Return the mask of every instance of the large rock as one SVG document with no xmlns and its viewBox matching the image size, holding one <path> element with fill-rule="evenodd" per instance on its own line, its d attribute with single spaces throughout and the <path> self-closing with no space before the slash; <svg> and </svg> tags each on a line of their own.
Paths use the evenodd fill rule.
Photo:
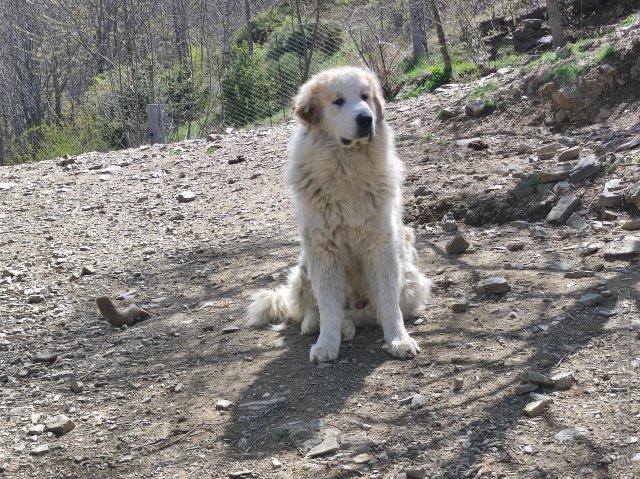
<svg viewBox="0 0 640 479">
<path fill-rule="evenodd" d="M 578 182 L 583 180 L 598 173 L 599 169 L 599 165 L 597 159 L 595 155 L 591 154 L 586 156 L 577 164 L 573 167 L 569 175 L 570 179 L 574 182 Z"/>
<path fill-rule="evenodd" d="M 544 145 L 538 148 L 537 153 L 539 160 L 547 160 L 553 158 L 558 150 L 561 148 L 561 144 L 557 142 L 555 142 L 548 144 Z"/>
<path fill-rule="evenodd" d="M 461 234 L 457 234 L 447 243 L 445 249 L 447 254 L 459 254 L 465 251 L 469 248 L 470 244 L 468 242 Z"/>
<path fill-rule="evenodd" d="M 626 189 L 623 195 L 626 202 L 633 205 L 640 212 L 640 181 Z"/>
<path fill-rule="evenodd" d="M 485 100 L 483 99 L 477 99 L 469 102 L 465 107 L 465 111 L 466 115 L 472 118 L 478 118 L 488 113 L 489 113 L 490 109 Z"/>
<path fill-rule="evenodd" d="M 612 242 L 608 244 L 604 252 L 604 259 L 607 260 L 612 261 L 620 259 L 630 259 L 637 256 L 640 256 L 640 236 L 628 236 L 621 240 Z"/>
<path fill-rule="evenodd" d="M 75 423 L 71 419 L 64 415 L 58 415 L 48 420 L 45 424 L 46 430 L 53 433 L 57 435 L 61 435 L 65 434 L 69 432 L 75 428 Z"/>
<path fill-rule="evenodd" d="M 566 195 L 561 197 L 557 204 L 553 207 L 547 216 L 546 221 L 552 224 L 564 224 L 571 215 L 580 205 L 580 199 L 573 195 Z"/>
<path fill-rule="evenodd" d="M 606 208 L 612 208 L 619 207 L 623 205 L 623 198 L 622 194 L 619 190 L 623 181 L 619 179 L 613 179 L 606 182 L 603 189 L 598 198 L 598 203 L 601 207 Z"/>
<path fill-rule="evenodd" d="M 476 287 L 477 291 L 481 293 L 496 294 L 503 294 L 509 292 L 511 288 L 507 281 L 504 277 L 490 277 L 485 279 L 478 282 Z"/>
<path fill-rule="evenodd" d="M 537 174 L 539 178 L 541 183 L 557 183 L 568 178 L 570 173 L 572 169 L 572 166 L 568 164 L 564 164 L 556 167 L 551 168 L 547 170 L 540 170 L 535 172 L 534 174 Z"/>
</svg>

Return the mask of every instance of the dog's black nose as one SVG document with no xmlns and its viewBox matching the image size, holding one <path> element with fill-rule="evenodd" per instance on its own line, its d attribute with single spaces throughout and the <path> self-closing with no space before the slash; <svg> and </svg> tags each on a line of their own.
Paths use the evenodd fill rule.
<svg viewBox="0 0 640 479">
<path fill-rule="evenodd" d="M 372 124 L 373 119 L 372 116 L 365 114 L 358 114 L 356 117 L 356 123 L 359 129 L 370 129 Z"/>
</svg>

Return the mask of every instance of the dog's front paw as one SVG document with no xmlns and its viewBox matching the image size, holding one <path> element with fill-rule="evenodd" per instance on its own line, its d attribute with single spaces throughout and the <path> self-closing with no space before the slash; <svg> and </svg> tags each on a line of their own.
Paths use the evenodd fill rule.
<svg viewBox="0 0 640 479">
<path fill-rule="evenodd" d="M 420 351 L 418 344 L 414 339 L 407 335 L 406 337 L 399 339 L 395 339 L 387 344 L 388 350 L 390 354 L 396 357 L 403 358 L 411 358 L 416 356 Z"/>
<path fill-rule="evenodd" d="M 332 361 L 337 359 L 339 351 L 339 341 L 336 345 L 335 343 L 320 339 L 311 347 L 310 354 L 310 361 L 319 363 Z"/>
</svg>

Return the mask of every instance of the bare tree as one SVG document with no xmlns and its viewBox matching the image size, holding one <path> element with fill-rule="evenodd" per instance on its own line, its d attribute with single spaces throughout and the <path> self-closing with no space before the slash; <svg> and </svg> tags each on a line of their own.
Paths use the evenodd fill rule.
<svg viewBox="0 0 640 479">
<path fill-rule="evenodd" d="M 250 5 L 249 0 L 244 0 L 244 8 L 245 14 L 247 42 L 249 54 L 253 56 L 253 42 L 254 44 L 253 35 L 251 21 L 251 9 Z"/>
<path fill-rule="evenodd" d="M 549 19 L 550 28 L 552 32 L 553 42 L 553 46 L 557 48 L 563 47 L 566 43 L 562 23 L 562 19 L 560 9 L 557 0 L 547 0 L 547 7 Z"/>
<path fill-rule="evenodd" d="M 444 73 L 447 77 L 451 77 L 452 71 L 451 59 L 448 50 L 446 38 L 442 24 L 440 14 L 437 6 L 435 0 L 427 0 L 431 11 L 436 28 L 442 58 L 444 65 Z"/>
</svg>

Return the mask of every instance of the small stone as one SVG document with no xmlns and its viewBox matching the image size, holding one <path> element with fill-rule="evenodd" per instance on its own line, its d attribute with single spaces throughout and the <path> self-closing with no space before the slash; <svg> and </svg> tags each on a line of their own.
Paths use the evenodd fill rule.
<svg viewBox="0 0 640 479">
<path fill-rule="evenodd" d="M 640 236 L 628 236 L 621 240 L 612 242 L 608 244 L 604 252 L 604 259 L 610 261 L 621 259 L 628 259 L 640 255 Z"/>
<path fill-rule="evenodd" d="M 470 245 L 467 241 L 461 234 L 456 234 L 447 244 L 445 250 L 447 254 L 459 254 L 467 250 Z"/>
<path fill-rule="evenodd" d="M 370 454 L 366 453 L 361 453 L 353 457 L 353 462 L 357 464 L 365 464 L 371 461 L 372 457 Z"/>
<path fill-rule="evenodd" d="M 194 192 L 190 191 L 183 191 L 177 195 L 177 199 L 179 203 L 187 203 L 195 200 L 196 199 L 196 195 Z"/>
<path fill-rule="evenodd" d="M 573 168 L 569 176 L 572 182 L 576 183 L 585 179 L 598 173 L 599 167 L 596 156 L 592 154 L 585 157 L 577 164 Z"/>
<path fill-rule="evenodd" d="M 234 404 L 234 403 L 228 400 L 222 399 L 221 399 L 217 401 L 215 406 L 216 410 L 226 411 L 230 409 L 231 409 Z"/>
<path fill-rule="evenodd" d="M 82 381 L 72 380 L 69 383 L 70 387 L 73 392 L 77 394 L 82 393 L 84 389 L 84 385 Z"/>
<path fill-rule="evenodd" d="M 271 460 L 271 464 L 272 468 L 277 469 L 281 468 L 283 467 L 283 463 L 277 458 L 276 457 L 272 457 Z"/>
<path fill-rule="evenodd" d="M 423 197 L 429 195 L 431 192 L 427 186 L 423 185 L 421 185 L 414 190 L 414 197 Z"/>
<path fill-rule="evenodd" d="M 546 221 L 552 224 L 564 224 L 571 215 L 580 205 L 580 199 L 573 195 L 564 195 L 551 210 L 547 216 Z"/>
<path fill-rule="evenodd" d="M 223 328 L 222 331 L 225 334 L 233 333 L 239 331 L 240 329 L 239 327 L 234 325 L 230 325 Z"/>
<path fill-rule="evenodd" d="M 632 220 L 627 220 L 623 221 L 620 223 L 620 227 L 625 230 L 640 230 L 640 219 L 630 219 Z"/>
<path fill-rule="evenodd" d="M 507 244 L 506 246 L 508 251 L 514 252 L 523 250 L 525 247 L 525 243 L 521 241 L 515 241 Z"/>
<path fill-rule="evenodd" d="M 533 454 L 534 451 L 532 446 L 528 445 L 525 445 L 522 449 L 524 453 L 529 454 Z"/>
<path fill-rule="evenodd" d="M 573 147 L 564 149 L 559 152 L 558 157 L 558 161 L 562 162 L 574 160 L 580 157 L 580 146 L 575 146 Z"/>
<path fill-rule="evenodd" d="M 39 304 L 44 302 L 46 300 L 45 299 L 42 295 L 36 294 L 35 294 L 28 297 L 27 302 L 30 304 Z"/>
<path fill-rule="evenodd" d="M 443 219 L 440 224 L 443 230 L 447 232 L 454 233 L 458 231 L 458 225 L 456 221 L 454 220 L 448 220 Z"/>
<path fill-rule="evenodd" d="M 461 299 L 451 304 L 451 308 L 452 312 L 457 313 L 461 313 L 465 311 L 469 308 L 470 304 L 470 302 L 469 301 L 465 299 Z"/>
<path fill-rule="evenodd" d="M 538 158 L 541 160 L 547 160 L 554 157 L 556 153 L 561 147 L 560 143 L 554 142 L 549 144 L 539 147 L 537 151 Z"/>
<path fill-rule="evenodd" d="M 586 436 L 587 432 L 586 428 L 579 426 L 575 426 L 577 427 L 567 428 L 562 430 L 557 433 L 555 437 L 558 441 L 563 442 L 571 440 L 577 437 Z"/>
<path fill-rule="evenodd" d="M 35 435 L 39 435 L 43 433 L 44 433 L 46 428 L 44 424 L 35 424 L 37 425 L 32 425 L 28 430 L 27 434 L 31 436 Z"/>
<path fill-rule="evenodd" d="M 578 299 L 578 302 L 582 305 L 586 307 L 590 307 L 594 306 L 598 304 L 602 301 L 603 297 L 599 294 L 595 293 L 589 293 L 582 296 Z"/>
<path fill-rule="evenodd" d="M 519 378 L 521 382 L 531 382 L 543 386 L 549 387 L 553 386 L 553 381 L 548 377 L 544 375 L 534 371 L 528 371 L 520 374 Z"/>
<path fill-rule="evenodd" d="M 553 375 L 550 379 L 554 382 L 553 387 L 558 390 L 566 390 L 570 389 L 575 382 L 575 378 L 572 372 L 564 372 Z"/>
<path fill-rule="evenodd" d="M 536 391 L 539 387 L 538 385 L 532 382 L 525 382 L 527 383 L 520 384 L 516 386 L 516 390 L 515 391 L 517 395 L 522 395 L 527 394 L 531 392 Z"/>
<path fill-rule="evenodd" d="M 511 291 L 511 288 L 507 281 L 504 277 L 490 277 L 485 279 L 478 282 L 476 288 L 480 293 L 497 294 L 503 294 Z"/>
<path fill-rule="evenodd" d="M 468 103 L 465 107 L 465 111 L 466 115 L 472 118 L 476 118 L 480 117 L 489 112 L 489 109 L 484 99 L 475 99 Z"/>
<path fill-rule="evenodd" d="M 463 384 L 463 379 L 458 377 L 457 377 L 453 379 L 452 387 L 453 391 L 454 392 L 458 392 L 462 390 Z"/>
<path fill-rule="evenodd" d="M 45 422 L 46 430 L 53 433 L 57 435 L 62 435 L 67 433 L 71 431 L 75 428 L 75 423 L 69 418 L 65 415 L 59 415 L 49 419 L 49 420 Z"/>
<path fill-rule="evenodd" d="M 239 155 L 234 158 L 228 160 L 228 164 L 231 165 L 238 164 L 243 162 L 247 159 L 242 155 Z"/>
<path fill-rule="evenodd" d="M 414 394 L 411 400 L 410 407 L 410 408 L 415 410 L 421 408 L 425 405 L 426 401 L 426 397 L 420 394 Z"/>
<path fill-rule="evenodd" d="M 524 411 L 529 417 L 535 417 L 544 413 L 553 402 L 552 398 L 546 397 L 529 403 L 525 406 Z"/>
<path fill-rule="evenodd" d="M 426 470 L 423 468 L 405 468 L 404 471 L 405 474 L 408 479 L 424 479 L 426 476 Z"/>
<path fill-rule="evenodd" d="M 311 458 L 318 457 L 334 453 L 339 449 L 339 444 L 336 436 L 330 435 L 325 438 L 323 442 L 318 445 L 314 447 L 307 453 L 306 457 Z"/>
<path fill-rule="evenodd" d="M 58 359 L 58 355 L 54 353 L 45 353 L 39 352 L 34 355 L 33 360 L 34 362 L 39 363 L 49 363 L 49 364 L 54 362 Z"/>
<path fill-rule="evenodd" d="M 50 447 L 46 444 L 41 444 L 34 446 L 30 451 L 32 455 L 37 456 L 42 455 L 48 452 Z"/>
<path fill-rule="evenodd" d="M 250 479 L 255 477 L 253 471 L 248 469 L 247 469 L 242 470 L 228 473 L 228 478 L 231 479 Z"/>
<path fill-rule="evenodd" d="M 577 232 L 583 232 L 589 229 L 589 225 L 585 219 L 577 213 L 573 212 L 566 222 L 566 225 L 573 229 Z"/>
<path fill-rule="evenodd" d="M 95 269 L 90 266 L 89 266 L 86 265 L 82 267 L 80 274 L 82 276 L 87 275 L 91 275 L 95 274 Z"/>
</svg>

